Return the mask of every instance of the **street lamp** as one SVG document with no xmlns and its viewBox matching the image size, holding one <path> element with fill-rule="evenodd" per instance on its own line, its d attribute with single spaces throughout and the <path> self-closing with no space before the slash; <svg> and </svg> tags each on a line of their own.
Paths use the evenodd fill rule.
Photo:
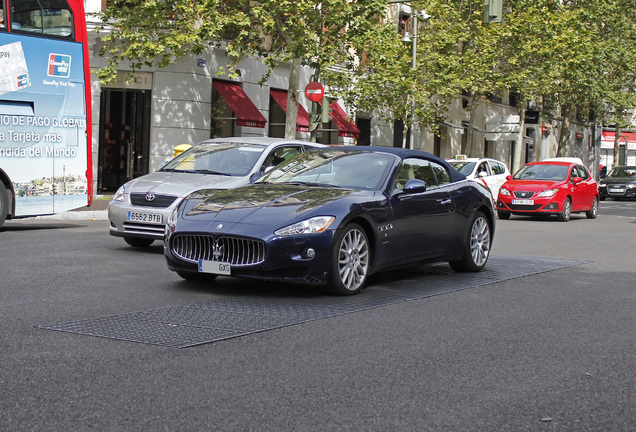
<svg viewBox="0 0 636 432">
<path fill-rule="evenodd" d="M 408 42 L 412 43 L 412 63 L 411 67 L 414 72 L 416 71 L 417 45 L 418 19 L 418 15 L 421 17 L 422 21 L 428 20 L 431 16 L 424 11 L 419 12 L 414 8 L 412 8 L 412 21 L 413 35 L 411 35 L 406 31 L 402 40 L 404 42 Z M 410 125 L 409 129 L 410 131 L 408 148 L 413 150 L 413 138 L 414 132 L 413 128 L 415 117 L 415 95 L 413 95 L 411 102 Z M 391 1 L 388 3 L 401 3 L 405 4 L 408 2 L 398 1 Z"/>
</svg>

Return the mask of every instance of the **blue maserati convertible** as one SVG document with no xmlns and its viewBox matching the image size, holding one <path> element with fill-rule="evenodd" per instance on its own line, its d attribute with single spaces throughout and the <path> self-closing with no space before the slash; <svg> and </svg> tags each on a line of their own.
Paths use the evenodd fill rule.
<svg viewBox="0 0 636 432">
<path fill-rule="evenodd" d="M 359 292 L 372 272 L 415 263 L 447 261 L 455 271 L 479 271 L 486 265 L 494 236 L 495 220 L 492 200 L 488 189 L 480 183 L 469 181 L 442 159 L 425 152 L 385 147 L 348 147 L 323 148 L 300 154 L 277 166 L 250 185 L 230 190 L 201 190 L 186 197 L 174 210 L 168 220 L 164 240 L 164 251 L 168 267 L 186 280 L 211 280 L 221 275 L 325 285 L 333 293 L 347 296 Z"/>
</svg>

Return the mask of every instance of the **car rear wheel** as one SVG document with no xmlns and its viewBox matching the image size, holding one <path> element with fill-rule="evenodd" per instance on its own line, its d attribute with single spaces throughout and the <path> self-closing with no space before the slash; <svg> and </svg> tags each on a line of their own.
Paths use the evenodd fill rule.
<svg viewBox="0 0 636 432">
<path fill-rule="evenodd" d="M 563 209 L 561 213 L 557 215 L 560 221 L 567 222 L 570 220 L 571 216 L 572 208 L 572 204 L 570 199 L 566 198 L 563 205 Z"/>
<path fill-rule="evenodd" d="M 490 225 L 483 212 L 477 212 L 471 223 L 465 250 L 460 261 L 449 262 L 450 266 L 456 271 L 465 272 L 475 272 L 483 269 L 488 259 L 492 240 Z"/>
<path fill-rule="evenodd" d="M 356 224 L 348 224 L 337 237 L 334 242 L 335 247 L 332 253 L 329 287 L 330 291 L 339 295 L 351 295 L 356 294 L 363 288 L 368 276 L 371 251 L 370 245 L 366 234 L 362 228 Z"/>
<path fill-rule="evenodd" d="M 149 247 L 154 241 L 154 239 L 140 238 L 128 237 L 124 237 L 125 242 L 131 246 L 141 248 Z"/>
<path fill-rule="evenodd" d="M 182 279 L 193 282 L 208 282 L 215 279 L 219 276 L 215 274 L 181 271 L 175 271 Z"/>
<path fill-rule="evenodd" d="M 499 219 L 506 220 L 508 220 L 510 217 L 510 212 L 501 211 L 497 211 L 497 215 Z"/>
<path fill-rule="evenodd" d="M 588 219 L 596 219 L 596 218 L 598 214 L 598 200 L 596 196 L 593 200 L 593 204 L 591 209 L 585 213 Z"/>
</svg>

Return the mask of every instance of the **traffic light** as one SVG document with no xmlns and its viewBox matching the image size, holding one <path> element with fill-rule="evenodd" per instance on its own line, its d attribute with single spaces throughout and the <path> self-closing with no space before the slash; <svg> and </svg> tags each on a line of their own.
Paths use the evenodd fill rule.
<svg viewBox="0 0 636 432">
<path fill-rule="evenodd" d="M 497 22 L 501 22 L 502 18 L 502 0 L 485 0 L 484 11 L 484 23 Z"/>
</svg>

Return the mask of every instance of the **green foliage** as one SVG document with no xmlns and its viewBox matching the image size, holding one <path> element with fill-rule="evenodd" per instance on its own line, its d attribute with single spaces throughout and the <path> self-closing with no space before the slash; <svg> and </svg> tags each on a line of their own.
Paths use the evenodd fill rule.
<svg viewBox="0 0 636 432">
<path fill-rule="evenodd" d="M 224 46 L 230 61 L 220 72 L 231 73 L 242 58 L 255 56 L 261 58 L 269 68 L 260 81 L 265 81 L 280 62 L 299 60 L 301 65 L 312 67 L 331 91 L 359 110 L 374 111 L 388 120 L 401 119 L 410 127 L 411 105 L 415 107 L 415 121 L 434 131 L 443 118 L 449 101 L 461 94 L 470 94 L 474 100 L 485 100 L 485 95 L 505 91 L 517 91 L 523 101 L 535 101 L 569 119 L 583 118 L 592 112 L 605 123 L 624 123 L 625 115 L 636 103 L 636 9 L 630 1 L 618 0 L 504 0 L 502 23 L 483 23 L 484 0 L 415 0 L 408 3 L 416 10 L 425 10 L 431 17 L 418 27 L 416 63 L 412 69 L 412 45 L 401 41 L 395 23 L 385 20 L 388 0 L 235 0 L 231 1 L 211 0 L 112 0 L 103 14 L 101 54 L 108 60 L 108 66 L 97 71 L 101 80 L 114 79 L 120 64 L 125 63 L 132 71 L 147 66 L 165 66 L 189 53 L 199 54 L 210 46 Z"/>
</svg>

